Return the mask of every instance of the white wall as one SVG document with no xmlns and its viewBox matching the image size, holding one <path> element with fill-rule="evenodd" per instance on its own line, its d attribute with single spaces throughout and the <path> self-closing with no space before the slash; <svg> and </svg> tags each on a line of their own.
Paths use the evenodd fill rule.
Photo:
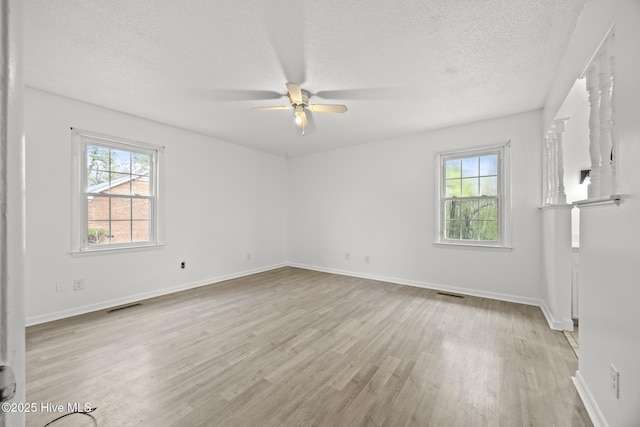
<svg viewBox="0 0 640 427">
<path fill-rule="evenodd" d="M 25 92 L 25 125 L 27 141 L 27 254 L 26 263 L 27 303 L 26 312 L 29 324 L 146 297 L 281 265 L 286 262 L 287 202 L 286 186 L 287 168 L 286 159 L 136 117 L 29 88 Z M 70 256 L 71 234 L 71 127 L 73 127 L 165 146 L 164 181 L 165 218 L 164 247 L 154 249 Z M 71 289 L 73 279 L 85 278 L 86 290 L 78 292 L 55 293 L 56 281 L 63 281 Z M 186 270 L 179 269 L 180 261 L 186 261 Z"/>
<path fill-rule="evenodd" d="M 616 30 L 615 53 L 616 118 L 618 133 L 618 191 L 622 196 L 622 203 L 616 207 L 589 207 L 581 209 L 580 250 L 580 355 L 577 382 L 581 394 L 597 425 L 608 425 L 612 427 L 640 426 L 640 335 L 637 328 L 640 324 L 638 266 L 640 255 L 640 154 L 640 56 L 637 51 L 640 38 L 640 3 L 636 0 L 590 0 L 579 22 L 554 89 L 551 93 L 545 109 L 545 117 L 553 117 L 564 87 L 568 87 L 581 71 L 611 22 L 615 20 Z M 613 363 L 620 372 L 620 398 L 616 400 L 609 386 L 609 366 Z"/>
<path fill-rule="evenodd" d="M 532 112 L 491 120 L 291 159 L 289 173 L 290 209 L 290 261 L 297 265 L 370 277 L 389 278 L 399 282 L 456 290 L 467 293 L 521 301 L 537 304 L 541 295 L 541 231 L 539 207 L 540 193 L 540 166 L 541 112 Z M 435 246 L 435 154 L 440 151 L 502 143 L 512 140 L 511 158 L 513 237 L 513 250 Z M 370 264 L 365 262 L 365 256 L 370 256 Z M 352 259 L 344 259 L 347 252 Z"/>
</svg>

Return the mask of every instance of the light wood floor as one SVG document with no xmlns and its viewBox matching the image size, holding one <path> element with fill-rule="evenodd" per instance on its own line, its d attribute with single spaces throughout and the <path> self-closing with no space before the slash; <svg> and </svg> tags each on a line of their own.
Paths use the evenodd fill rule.
<svg viewBox="0 0 640 427">
<path fill-rule="evenodd" d="M 420 426 L 592 426 L 570 379 L 577 369 L 577 359 L 563 334 L 549 329 L 539 308 L 473 297 L 458 298 L 438 295 L 436 291 L 291 268 L 281 269 L 145 301 L 143 305 L 111 313 L 99 312 L 31 327 L 27 331 L 27 402 L 88 402 L 98 408 L 94 414 L 98 426 L 347 426 L 351 425 Z M 39 412 L 27 415 L 28 426 L 41 426 L 58 415 Z M 96 425 L 87 416 L 73 415 L 53 425 Z"/>
<path fill-rule="evenodd" d="M 579 327 L 578 325 L 574 325 L 574 330 L 569 332 L 570 331 L 564 331 L 565 336 L 577 357 L 579 357 Z"/>
</svg>

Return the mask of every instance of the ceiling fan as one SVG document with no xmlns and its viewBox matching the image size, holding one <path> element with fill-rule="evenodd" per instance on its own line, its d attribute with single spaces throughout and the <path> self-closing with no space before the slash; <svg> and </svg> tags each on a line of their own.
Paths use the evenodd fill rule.
<svg viewBox="0 0 640 427">
<path fill-rule="evenodd" d="M 347 111 L 346 105 L 326 104 L 309 104 L 310 92 L 301 88 L 297 83 L 287 82 L 286 86 L 290 104 L 289 106 L 281 106 L 259 107 L 252 108 L 251 111 L 267 111 L 293 109 L 296 125 L 302 129 L 303 136 L 308 122 L 305 110 L 316 113 L 343 113 Z"/>
</svg>

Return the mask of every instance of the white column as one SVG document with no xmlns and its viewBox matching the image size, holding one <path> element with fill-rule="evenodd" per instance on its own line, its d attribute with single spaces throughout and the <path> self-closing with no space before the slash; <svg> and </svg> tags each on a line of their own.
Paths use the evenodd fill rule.
<svg viewBox="0 0 640 427">
<path fill-rule="evenodd" d="M 566 198 L 564 182 L 563 150 L 563 137 L 565 129 L 565 124 L 568 119 L 561 119 L 554 121 L 553 129 L 554 135 L 553 141 L 555 145 L 556 161 L 555 167 L 557 180 L 556 189 L 556 197 L 553 204 L 566 204 Z"/>
<path fill-rule="evenodd" d="M 590 183 L 588 189 L 588 198 L 596 198 L 600 196 L 600 156 L 599 133 L 599 116 L 600 92 L 598 89 L 598 59 L 595 59 L 588 68 L 586 75 L 586 84 L 589 97 L 590 108 L 589 125 L 589 151 L 591 162 Z"/>
<path fill-rule="evenodd" d="M 616 181 L 616 156 L 618 155 L 617 150 L 617 129 L 616 125 L 615 92 L 615 49 L 614 51 L 615 34 L 611 34 L 611 44 L 609 49 L 610 53 L 610 74 L 612 78 L 611 99 L 611 130 L 613 159 L 610 163 L 612 184 L 611 182 L 611 194 L 617 194 Z"/>
<path fill-rule="evenodd" d="M 550 161 L 549 165 L 550 169 L 550 184 L 551 188 L 550 195 L 550 204 L 556 204 L 557 202 L 558 179 L 557 172 L 557 146 L 555 138 L 555 124 L 551 126 L 549 131 L 550 153 Z"/>
<path fill-rule="evenodd" d="M 542 201 L 542 205 L 548 205 L 551 203 L 550 198 L 550 191 L 551 187 L 549 181 L 549 171 L 550 171 L 548 154 L 550 154 L 549 134 L 547 133 L 544 138 L 542 146 L 542 178 L 543 186 Z"/>
</svg>

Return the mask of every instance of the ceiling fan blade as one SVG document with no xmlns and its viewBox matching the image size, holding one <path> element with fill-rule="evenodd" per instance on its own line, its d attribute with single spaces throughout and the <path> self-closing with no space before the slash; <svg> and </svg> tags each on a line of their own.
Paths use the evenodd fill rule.
<svg viewBox="0 0 640 427">
<path fill-rule="evenodd" d="M 188 91 L 201 98 L 212 101 L 242 101 L 261 100 L 278 99 L 286 95 L 275 91 L 261 90 L 244 90 L 224 89 L 194 90 L 196 89 Z"/>
<path fill-rule="evenodd" d="M 270 106 L 268 107 L 257 107 L 251 108 L 251 111 L 266 111 L 285 110 L 289 110 L 293 107 L 289 106 Z"/>
<path fill-rule="evenodd" d="M 324 113 L 344 113 L 349 109 L 344 105 L 321 104 L 312 104 L 308 106 L 309 110 L 313 112 Z"/>
<path fill-rule="evenodd" d="M 302 2 L 293 2 L 289 0 L 275 0 L 267 3 L 270 5 L 266 8 L 266 27 L 268 35 L 285 76 L 288 81 L 294 81 L 302 84 L 306 80 L 305 71 L 304 24 Z"/>
<path fill-rule="evenodd" d="M 383 100 L 394 99 L 403 99 L 407 97 L 407 91 L 399 88 L 365 88 L 361 89 L 324 90 L 316 93 L 313 95 L 325 99 L 348 100 L 374 100 L 379 99 Z"/>
<path fill-rule="evenodd" d="M 302 104 L 302 92 L 300 87 L 297 83 L 287 82 L 286 85 L 289 96 L 293 102 L 293 103 L 298 104 Z"/>
<path fill-rule="evenodd" d="M 309 133 L 313 134 L 317 129 L 317 128 L 313 114 L 309 114 L 305 116 L 307 117 L 306 131 L 307 135 Z"/>
</svg>

